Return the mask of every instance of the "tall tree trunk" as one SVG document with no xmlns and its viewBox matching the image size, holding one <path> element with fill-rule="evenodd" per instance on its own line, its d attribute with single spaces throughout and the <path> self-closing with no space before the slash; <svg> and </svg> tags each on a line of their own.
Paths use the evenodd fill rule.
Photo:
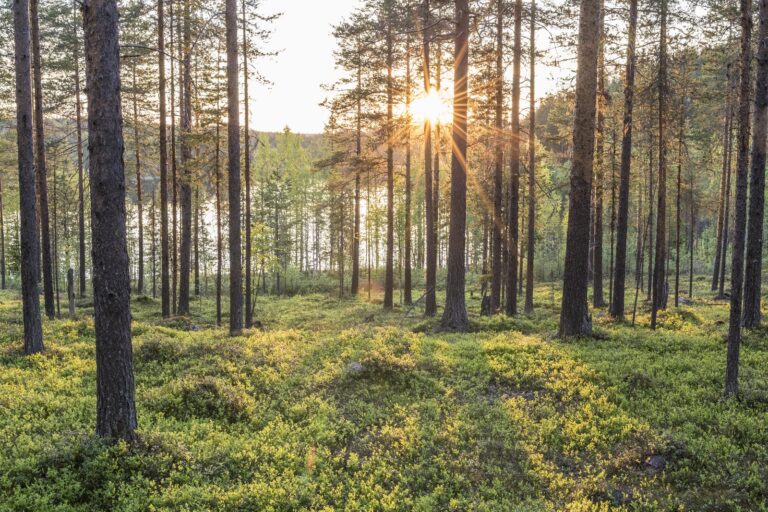
<svg viewBox="0 0 768 512">
<path fill-rule="evenodd" d="M 729 171 L 730 161 L 731 134 L 732 114 L 732 106 L 731 93 L 732 85 L 730 66 L 730 62 L 727 67 L 726 76 L 726 100 L 723 135 L 723 158 L 720 185 L 720 194 L 718 206 L 718 214 L 716 232 L 716 250 L 711 290 L 715 292 L 719 288 L 722 262 L 725 258 L 722 253 L 724 228 L 726 218 L 725 207 L 727 194 L 726 189 L 727 175 Z"/>
<path fill-rule="evenodd" d="M 4 204 L 2 177 L 0 177 L 0 289 L 5 290 L 6 288 L 6 263 L 5 240 Z"/>
<path fill-rule="evenodd" d="M 191 81 L 191 25 L 189 0 L 185 0 L 180 25 L 183 20 L 183 29 L 179 36 L 182 40 L 179 46 L 179 51 L 182 56 L 182 72 L 180 92 L 181 134 L 180 141 L 182 174 L 179 185 L 179 200 L 181 212 L 181 233 L 179 251 L 179 296 L 177 314 L 182 315 L 188 315 L 190 311 L 189 301 L 190 297 L 191 246 L 192 226 L 192 200 L 191 183 L 192 179 L 191 164 Z"/>
<path fill-rule="evenodd" d="M 517 305 L 519 241 L 519 190 L 520 168 L 520 71 L 522 52 L 521 30 L 522 24 L 522 0 L 516 0 L 514 11 L 515 20 L 514 25 L 513 73 L 512 96 L 511 131 L 510 158 L 510 177 L 507 250 L 508 254 L 507 290 L 505 311 L 507 315 L 515 315 L 517 311 Z"/>
<path fill-rule="evenodd" d="M 469 29 L 469 0 L 455 0 L 456 27 L 454 53 L 454 83 L 452 137 L 450 228 L 449 237 L 446 288 L 446 302 L 441 324 L 442 329 L 458 331 L 467 331 L 469 324 L 465 302 L 465 241 L 466 219 L 466 186 L 468 169 L 467 152 L 467 125 L 469 53 L 468 41 Z"/>
<path fill-rule="evenodd" d="M 29 5 L 31 28 L 31 39 L 33 55 L 34 99 L 34 116 L 37 188 L 41 242 L 44 300 L 46 316 L 52 320 L 55 315 L 55 309 L 53 285 L 48 196 L 48 189 L 46 167 L 44 117 L 42 83 L 42 69 L 39 32 L 38 0 L 31 0 Z"/>
<path fill-rule="evenodd" d="M 249 117 L 249 97 L 248 82 L 249 78 L 247 24 L 246 1 L 242 1 L 243 26 L 242 31 L 243 70 L 244 96 L 244 124 L 243 133 L 245 196 L 245 327 L 250 328 L 253 324 L 252 293 L 252 235 L 251 202 L 250 130 Z"/>
<path fill-rule="evenodd" d="M 429 119 L 424 120 L 424 169 L 425 189 L 424 193 L 425 199 L 426 262 L 425 283 L 425 316 L 431 317 L 435 315 L 437 310 L 436 303 L 436 263 L 437 259 L 435 209 L 433 185 L 432 144 L 432 134 L 431 123 Z M 430 13 L 430 0 L 424 0 L 423 5 L 423 69 L 425 94 L 429 94 L 431 90 L 430 69 L 430 60 L 431 52 L 430 48 L 431 36 L 430 24 L 432 23 Z"/>
<path fill-rule="evenodd" d="M 410 112 L 412 83 L 411 82 L 411 66 L 410 57 L 411 47 L 409 35 L 406 50 L 406 116 L 405 151 L 406 155 L 405 168 L 405 204 L 404 202 L 405 214 L 404 252 L 403 259 L 404 267 L 403 296 L 404 304 L 410 306 L 412 302 L 412 202 L 411 175 L 411 166 L 412 162 L 411 151 L 411 117 Z"/>
<path fill-rule="evenodd" d="M 160 178 L 161 226 L 161 310 L 163 318 L 167 318 L 171 315 L 170 292 L 170 276 L 169 241 L 168 230 L 169 226 L 168 215 L 168 167 L 166 113 L 166 87 L 164 17 L 164 0 L 158 0 L 157 14 L 158 38 L 159 101 L 159 156 Z"/>
<path fill-rule="evenodd" d="M 731 216 L 730 209 L 732 170 L 733 134 L 734 109 L 732 107 L 731 112 L 731 119 L 729 127 L 728 144 L 726 151 L 726 178 L 724 208 L 723 233 L 722 232 L 720 271 L 719 282 L 719 290 L 716 298 L 721 299 L 725 299 L 725 278 L 727 267 L 727 252 L 729 244 L 729 238 L 730 232 L 729 225 Z"/>
<path fill-rule="evenodd" d="M 174 35 L 175 31 L 174 3 L 178 0 L 169 0 L 169 14 L 170 40 L 169 53 L 171 57 L 170 62 L 170 90 L 171 94 L 170 103 L 171 133 L 171 169 L 170 184 L 171 206 L 170 247 L 169 254 L 170 258 L 171 286 L 170 294 L 171 298 L 171 310 L 173 314 L 177 313 L 178 268 L 177 233 L 177 161 L 176 148 L 177 144 L 176 129 L 176 105 L 175 72 L 175 60 L 182 61 L 182 55 L 174 59 Z M 182 99 L 178 98 L 180 104 Z"/>
<path fill-rule="evenodd" d="M 594 191 L 593 248 L 592 258 L 593 282 L 593 304 L 596 308 L 605 306 L 603 290 L 603 207 L 604 167 L 605 100 L 604 80 L 605 76 L 605 30 L 604 25 L 605 11 L 604 0 L 601 0 L 599 31 L 597 94 L 597 132 L 595 172 L 593 187 Z"/>
<path fill-rule="evenodd" d="M 215 154 L 214 159 L 215 171 L 216 215 L 216 229 L 217 233 L 216 252 L 217 261 L 216 282 L 216 325 L 221 327 L 222 319 L 222 268 L 223 264 L 222 260 L 223 248 L 221 211 L 222 213 L 221 198 L 221 176 L 220 153 L 220 125 L 219 116 L 217 116 L 215 134 Z M 217 112 L 219 112 L 218 91 L 218 83 L 217 86 Z"/>
<path fill-rule="evenodd" d="M 675 272 L 675 292 L 674 303 L 676 308 L 679 307 L 680 262 L 681 252 L 681 227 L 682 205 L 682 167 L 685 127 L 685 91 L 683 91 L 682 97 L 679 127 L 678 144 L 677 181 L 676 198 L 676 249 Z"/>
<path fill-rule="evenodd" d="M 88 103 L 89 165 L 91 189 L 94 300 L 97 376 L 97 407 L 96 430 L 98 435 L 105 438 L 132 440 L 137 423 L 132 359 L 129 263 L 126 241 L 125 188 L 123 156 L 124 151 L 120 94 L 118 27 L 118 13 L 116 0 L 88 0 L 83 5 L 83 22 L 86 53 L 86 75 Z"/>
<path fill-rule="evenodd" d="M 653 296 L 651 312 L 651 328 L 655 330 L 658 310 L 664 308 L 667 283 L 666 276 L 667 225 L 666 206 L 666 126 L 667 64 L 667 0 L 661 0 L 660 6 L 661 10 L 659 49 L 658 132 L 659 156 L 657 204 L 657 220 L 654 269 Z"/>
<path fill-rule="evenodd" d="M 627 40 L 627 60 L 626 83 L 624 87 L 624 108 L 623 133 L 621 141 L 621 165 L 619 183 L 619 209 L 616 221 L 616 262 L 614 267 L 613 286 L 613 299 L 610 312 L 611 316 L 620 320 L 624 318 L 624 306 L 625 286 L 627 274 L 627 233 L 629 225 L 629 196 L 630 174 L 632 163 L 632 117 L 634 105 L 635 89 L 635 66 L 637 59 L 635 52 L 637 29 L 637 0 L 630 0 L 629 7 L 629 30 Z"/>
<path fill-rule="evenodd" d="M 156 241 L 157 235 L 156 210 L 156 190 L 152 190 L 151 216 L 150 220 L 151 226 L 151 251 L 152 273 L 152 298 L 156 299 L 157 283 L 156 261 L 157 249 Z"/>
<path fill-rule="evenodd" d="M 750 120 L 752 43 L 751 39 L 752 27 L 752 0 L 740 0 L 742 33 L 741 42 L 741 74 L 739 88 L 739 118 L 736 190 L 734 206 L 735 216 L 731 277 L 730 309 L 724 394 L 727 398 L 738 394 L 738 379 L 742 313 L 742 299 L 744 268 L 744 259 L 747 217 L 747 192 L 749 173 L 749 150 Z M 757 131 L 764 130 L 760 133 L 756 133 L 755 138 L 761 137 L 761 144 L 765 144 L 764 126 Z M 766 36 L 764 31 L 760 36 Z"/>
<path fill-rule="evenodd" d="M 355 95 L 356 107 L 355 153 L 356 157 L 355 170 L 354 211 L 352 250 L 352 265 L 351 286 L 350 291 L 352 296 L 356 296 L 359 288 L 360 258 L 360 233 L 361 211 L 361 194 L 362 140 L 362 65 L 358 62 L 356 72 L 356 91 Z M 358 39 L 357 48 L 358 54 L 362 52 L 361 44 Z"/>
<path fill-rule="evenodd" d="M 493 185 L 494 186 L 493 197 L 494 204 L 492 222 L 493 237 L 492 242 L 491 285 L 490 308 L 492 314 L 498 312 L 501 304 L 502 264 L 503 235 L 502 231 L 504 224 L 502 207 L 504 194 L 503 189 L 503 75 L 503 54 L 504 4 L 503 0 L 497 0 L 496 11 L 496 62 L 495 77 L 496 81 L 495 100 L 495 145 Z"/>
<path fill-rule="evenodd" d="M 238 335 L 242 332 L 243 308 L 240 222 L 241 224 L 240 193 L 239 100 L 238 65 L 237 48 L 238 44 L 237 29 L 237 0 L 226 0 L 225 9 L 226 29 L 227 67 L 228 114 L 228 136 L 229 206 L 230 272 L 230 335 Z"/>
<path fill-rule="evenodd" d="M 86 291 L 86 256 L 85 233 L 84 167 L 83 160 L 82 127 L 80 92 L 80 48 L 82 43 L 79 38 L 77 27 L 79 23 L 79 9 L 76 4 L 73 9 L 75 21 L 73 25 L 74 36 L 73 55 L 75 70 L 74 78 L 75 94 L 76 150 L 78 177 L 78 210 L 79 272 L 79 291 L 80 297 L 85 297 Z"/>
<path fill-rule="evenodd" d="M 611 166 L 611 210 L 610 227 L 609 282 L 609 310 L 611 309 L 613 302 L 614 271 L 615 263 L 615 246 L 616 224 L 616 160 L 617 138 L 615 119 L 612 131 Z"/>
<path fill-rule="evenodd" d="M 383 305 L 385 309 L 391 309 L 393 304 L 394 270 L 393 264 L 394 250 L 394 168 L 393 129 L 393 96 L 394 92 L 393 71 L 393 54 L 392 11 L 393 7 L 388 0 L 385 4 L 385 14 L 387 18 L 386 39 L 386 55 L 387 77 L 386 83 L 387 109 L 387 126 L 386 130 L 387 148 L 387 215 L 386 256 L 384 299 Z"/>
<path fill-rule="evenodd" d="M 38 277 L 39 253 L 37 231 L 36 196 L 32 119 L 32 95 L 30 75 L 30 33 L 29 0 L 13 0 L 15 55 L 16 113 L 19 188 L 19 202 L 21 261 L 21 287 L 24 333 L 24 354 L 41 353 L 44 349 L 40 313 Z"/>
<path fill-rule="evenodd" d="M 748 222 L 745 277 L 744 282 L 744 305 L 743 326 L 749 328 L 757 327 L 760 323 L 763 238 L 765 191 L 766 139 L 768 129 L 768 0 L 759 0 L 759 17 L 760 21 L 758 38 L 757 69 L 755 99 L 755 112 L 750 179 L 749 217 Z"/>
<path fill-rule="evenodd" d="M 139 125 L 138 112 L 138 99 L 136 73 L 136 65 L 135 60 L 132 64 L 132 88 L 134 143 L 136 183 L 137 205 L 138 237 L 138 267 L 136 291 L 139 295 L 144 294 L 144 251 L 142 185 L 140 150 Z"/>
<path fill-rule="evenodd" d="M 201 294 L 200 271 L 200 241 L 201 219 L 201 208 L 199 187 L 195 185 L 194 200 L 194 232 L 193 243 L 194 265 L 194 294 L 197 298 Z"/>
<path fill-rule="evenodd" d="M 536 120 L 535 99 L 535 64 L 536 60 L 535 41 L 536 7 L 535 0 L 531 0 L 530 43 L 530 69 L 529 124 L 529 139 L 528 144 L 529 148 L 528 177 L 528 231 L 525 305 L 525 314 L 532 314 L 534 307 L 533 297 L 534 281 L 535 235 L 536 205 L 536 166 L 535 137 Z"/>
<path fill-rule="evenodd" d="M 596 87 L 598 43 L 593 34 L 598 33 L 600 20 L 600 0 L 582 0 L 580 13 L 576 91 L 573 137 L 573 161 L 571 170 L 569 207 L 563 289 L 559 334 L 563 337 L 591 335 L 592 324 L 588 309 L 587 299 L 590 214 L 590 204 L 592 169 L 595 144 Z"/>
</svg>

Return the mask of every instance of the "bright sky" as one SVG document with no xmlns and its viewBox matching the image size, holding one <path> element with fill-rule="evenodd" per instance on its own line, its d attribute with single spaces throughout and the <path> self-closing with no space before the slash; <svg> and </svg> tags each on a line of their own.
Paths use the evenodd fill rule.
<svg viewBox="0 0 768 512">
<path fill-rule="evenodd" d="M 251 85 L 251 116 L 253 129 L 260 131 L 280 131 L 286 126 L 299 133 L 319 133 L 323 131 L 328 112 L 318 104 L 328 95 L 321 87 L 325 84 L 331 84 L 342 74 L 335 67 L 333 54 L 336 44 L 332 34 L 332 27 L 350 14 L 360 4 L 360 0 L 262 0 L 261 12 L 265 14 L 283 12 L 282 16 L 272 24 L 273 35 L 267 48 L 280 51 L 279 55 L 260 59 L 255 65 L 259 72 L 271 81 L 271 85 L 255 84 Z M 536 95 L 540 97 L 563 85 L 562 79 L 573 76 L 572 62 L 560 69 L 546 66 L 537 66 Z M 537 34 L 537 47 L 546 47 L 546 32 L 540 30 Z M 523 93 L 527 95 L 527 84 L 523 84 Z"/>
</svg>

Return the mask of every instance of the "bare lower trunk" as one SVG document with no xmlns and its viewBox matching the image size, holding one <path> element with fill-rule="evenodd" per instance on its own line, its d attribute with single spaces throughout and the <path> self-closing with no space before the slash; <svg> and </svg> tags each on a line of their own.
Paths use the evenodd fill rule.
<svg viewBox="0 0 768 512">
<path fill-rule="evenodd" d="M 169 226 L 168 217 L 168 166 L 166 116 L 166 90 L 165 57 L 164 14 L 164 0 L 158 0 L 157 14 L 158 20 L 158 59 L 159 81 L 159 156 L 160 178 L 161 226 L 161 310 L 163 318 L 168 318 L 171 312 L 170 303 L 169 255 L 168 230 Z"/>
<path fill-rule="evenodd" d="M 118 39 L 118 13 L 116 0 L 91 0 L 83 4 L 83 22 L 86 53 L 86 75 L 88 99 L 89 161 L 91 192 L 95 332 L 96 336 L 97 388 L 97 407 L 96 430 L 98 435 L 105 438 L 132 440 L 137 423 L 132 360 L 129 264 L 126 241 L 125 188 L 123 157 L 124 151 L 120 102 L 119 50 Z"/>
<path fill-rule="evenodd" d="M 190 311 L 190 287 L 192 220 L 192 199 L 191 184 L 192 180 L 191 161 L 191 96 L 192 92 L 191 65 L 191 44 L 190 9 L 189 0 L 185 0 L 183 14 L 183 32 L 179 35 L 182 40 L 180 46 L 180 52 L 183 56 L 180 96 L 181 128 L 180 146 L 181 152 L 181 169 L 182 175 L 179 181 L 179 201 L 181 212 L 181 227 L 179 251 L 179 293 L 177 314 L 188 315 Z"/>
<path fill-rule="evenodd" d="M 519 232 L 519 195 L 520 161 L 520 71 L 522 52 L 521 27 L 522 21 L 522 0 L 516 0 L 515 7 L 513 66 L 512 105 L 510 157 L 510 181 L 509 198 L 507 255 L 508 267 L 507 278 L 506 315 L 513 315 L 517 313 L 518 266 Z"/>
<path fill-rule="evenodd" d="M 598 33 L 600 14 L 600 0 L 582 0 L 579 26 L 578 63 L 573 138 L 573 161 L 571 171 L 569 208 L 563 290 L 559 333 L 560 337 L 591 335 L 592 324 L 588 309 L 587 299 L 590 214 L 590 202 L 593 159 L 595 146 L 596 80 L 598 46 L 594 34 Z"/>
<path fill-rule="evenodd" d="M 530 73 L 529 118 L 529 139 L 528 144 L 529 148 L 528 177 L 528 230 L 525 306 L 526 315 L 532 313 L 534 308 L 533 296 L 534 280 L 535 234 L 536 206 L 536 182 L 535 121 L 536 117 L 535 102 L 535 64 L 536 60 L 535 39 L 536 9 L 535 0 L 531 0 L 530 45 Z"/>
</svg>

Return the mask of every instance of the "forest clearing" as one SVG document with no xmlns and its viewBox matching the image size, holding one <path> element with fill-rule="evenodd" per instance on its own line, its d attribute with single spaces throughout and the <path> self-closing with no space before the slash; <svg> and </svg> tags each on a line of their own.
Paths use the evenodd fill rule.
<svg viewBox="0 0 768 512">
<path fill-rule="evenodd" d="M 11 412 L 0 417 L 1 510 L 523 510 L 763 510 L 768 491 L 766 438 L 768 339 L 761 330 L 746 337 L 742 365 L 744 388 L 742 401 L 723 401 L 719 387 L 728 303 L 703 298 L 664 315 L 656 332 L 614 322 L 599 312 L 594 319 L 599 338 L 565 342 L 556 340 L 557 314 L 550 306 L 552 287 L 536 288 L 537 313 L 529 318 L 479 317 L 479 300 L 469 300 L 471 333 L 434 333 L 435 322 L 354 299 L 339 299 L 320 294 L 259 300 L 263 328 L 234 338 L 209 323 L 214 304 L 204 299 L 193 303 L 193 317 L 163 322 L 152 299 L 133 301 L 137 412 L 142 420 L 137 444 L 109 446 L 91 434 L 95 408 L 94 331 L 85 306 L 83 318 L 45 323 L 47 353 L 25 358 L 15 342 L 22 328 L 15 319 L 18 302 L 10 293 L 1 295 L 0 407 Z M 648 323 L 648 311 L 641 312 L 638 323 Z"/>
</svg>

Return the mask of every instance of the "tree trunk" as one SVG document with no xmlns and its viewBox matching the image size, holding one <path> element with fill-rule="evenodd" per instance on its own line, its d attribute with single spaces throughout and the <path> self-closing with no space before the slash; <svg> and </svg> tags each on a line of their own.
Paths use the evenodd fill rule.
<svg viewBox="0 0 768 512">
<path fill-rule="evenodd" d="M 136 290 L 137 294 L 142 295 L 144 292 L 144 256 L 143 223 L 142 186 L 139 131 L 138 106 L 136 71 L 136 65 L 135 60 L 132 64 L 132 86 L 134 143 L 137 204 L 138 238 L 138 270 Z"/>
<path fill-rule="evenodd" d="M 751 39 L 752 25 L 752 0 L 741 0 L 741 23 L 742 27 L 741 50 L 741 74 L 739 88 L 739 118 L 736 190 L 734 206 L 735 212 L 735 219 L 731 276 L 730 308 L 725 385 L 724 393 L 726 397 L 732 397 L 738 394 L 738 379 L 742 313 L 742 299 L 744 268 L 744 259 L 747 216 L 747 192 L 749 173 L 749 153 L 751 81 L 752 43 Z M 759 136 L 762 140 L 761 144 L 765 144 L 765 132 L 755 133 L 755 141 Z"/>
<path fill-rule="evenodd" d="M 242 41 L 244 82 L 244 124 L 243 133 L 245 193 L 245 327 L 250 328 L 253 324 L 252 293 L 252 236 L 251 203 L 250 135 L 249 112 L 249 98 L 248 81 L 249 75 L 248 56 L 247 21 L 246 4 L 244 0 L 242 4 L 243 27 L 242 31 L 243 43 Z"/>
<path fill-rule="evenodd" d="M 674 303 L 676 308 L 679 307 L 680 262 L 681 252 L 681 231 L 682 201 L 682 167 L 685 127 L 685 91 L 683 91 L 682 97 L 678 141 L 678 155 L 676 201 L 676 250 L 675 273 L 675 292 Z"/>
<path fill-rule="evenodd" d="M 730 160 L 731 134 L 732 113 L 731 90 L 731 81 L 730 62 L 727 67 L 726 76 L 726 100 L 724 124 L 723 139 L 723 158 L 720 185 L 720 194 L 718 206 L 718 215 L 716 233 L 716 250 L 711 290 L 715 292 L 719 288 L 722 262 L 725 258 L 722 253 L 723 245 L 724 226 L 726 217 L 725 206 L 727 194 L 726 190 L 727 176 L 729 172 Z"/>
<path fill-rule="evenodd" d="M 658 310 L 664 308 L 667 283 L 666 276 L 666 261 L 667 237 L 666 226 L 667 222 L 666 209 L 666 135 L 665 130 L 667 83 L 667 0 L 662 0 L 660 5 L 661 11 L 659 49 L 659 71 L 658 124 L 659 163 L 658 172 L 656 244 L 655 248 L 654 269 L 653 296 L 651 314 L 651 328 L 655 330 Z"/>
<path fill-rule="evenodd" d="M 386 88 L 387 104 L 387 124 L 386 128 L 387 150 L 387 215 L 386 258 L 384 297 L 383 305 L 385 309 L 392 309 L 393 305 L 394 270 L 393 266 L 394 248 L 394 168 L 393 129 L 393 107 L 394 103 L 393 96 L 394 91 L 393 74 L 393 47 L 392 20 L 391 3 L 385 2 L 385 15 L 387 16 L 386 41 L 387 52 L 386 56 L 387 74 Z"/>
<path fill-rule="evenodd" d="M 425 187 L 424 196 L 425 204 L 426 258 L 425 287 L 425 316 L 431 317 L 435 315 L 437 310 L 436 303 L 436 263 L 437 259 L 435 209 L 433 184 L 432 145 L 431 121 L 427 118 L 424 122 L 424 171 Z M 429 0 L 424 0 L 423 7 L 423 56 L 424 64 L 423 69 L 425 94 L 429 94 L 431 90 L 430 69 L 430 51 L 431 29 L 430 4 Z"/>
<path fill-rule="evenodd" d="M 157 283 L 157 267 L 156 263 L 157 247 L 156 241 L 157 237 L 156 206 L 156 190 L 153 189 L 152 194 L 151 215 L 150 219 L 151 227 L 151 251 L 152 273 L 152 298 L 156 299 Z"/>
<path fill-rule="evenodd" d="M 616 261 L 614 267 L 613 290 L 610 315 L 615 318 L 620 320 L 624 318 L 624 306 L 625 286 L 627 274 L 627 233 L 629 225 L 629 195 L 630 173 L 632 165 L 632 120 L 635 92 L 635 66 L 637 59 L 635 51 L 637 28 L 637 0 L 630 0 L 629 7 L 629 31 L 627 39 L 627 60 L 626 83 L 624 87 L 624 107 L 623 134 L 621 141 L 621 165 L 619 183 L 619 209 L 616 221 Z"/>
<path fill-rule="evenodd" d="M 160 178 L 161 226 L 161 308 L 163 318 L 168 318 L 171 312 L 170 305 L 170 280 L 169 271 L 170 263 L 169 259 L 168 212 L 168 157 L 167 153 L 166 102 L 165 48 L 164 23 L 164 0 L 158 0 L 157 14 L 158 20 L 158 59 L 159 81 L 159 156 Z"/>
<path fill-rule="evenodd" d="M 605 58 L 605 34 L 604 23 L 605 13 L 604 0 L 601 0 L 598 57 L 597 99 L 596 152 L 595 172 L 593 190 L 594 188 L 593 250 L 592 254 L 593 288 L 593 306 L 597 308 L 605 305 L 603 290 L 603 208 L 604 152 L 605 112 L 605 92 L 604 88 L 605 68 L 604 62 Z"/>
<path fill-rule="evenodd" d="M 505 310 L 507 315 L 515 315 L 517 311 L 517 305 L 519 241 L 519 190 L 520 168 L 520 71 L 522 52 L 521 30 L 522 24 L 522 0 L 516 0 L 514 12 L 515 19 L 514 27 L 513 73 L 512 96 L 511 132 L 510 157 L 510 178 L 507 249 L 508 253 L 507 260 L 508 264 L 506 305 Z"/>
<path fill-rule="evenodd" d="M 721 247 L 721 254 L 719 282 L 719 290 L 716 298 L 721 299 L 725 299 L 725 278 L 727 266 L 727 253 L 729 242 L 730 205 L 731 191 L 733 139 L 732 129 L 734 117 L 734 110 L 732 107 L 731 112 L 731 120 L 729 125 L 728 144 L 726 152 L 726 180 L 725 191 L 724 212 L 723 229 Z"/>
<path fill-rule="evenodd" d="M 528 231 L 525 306 L 525 314 L 531 314 L 534 309 L 533 295 L 534 283 L 535 232 L 536 208 L 536 183 L 535 122 L 536 118 L 535 101 L 535 39 L 536 7 L 535 0 L 531 0 L 530 45 L 530 74 L 529 119 L 529 139 L 528 144 L 529 148 L 528 177 Z"/>
<path fill-rule="evenodd" d="M 45 312 L 48 319 L 53 319 L 55 315 L 55 309 L 53 285 L 48 193 L 46 166 L 45 141 L 41 59 L 39 32 L 38 5 L 40 0 L 31 0 L 29 5 L 31 28 L 31 40 L 33 55 L 34 99 L 34 121 L 35 135 L 37 191 L 39 205 L 39 217 L 41 240 L 42 264 Z"/>
<path fill-rule="evenodd" d="M 600 0 L 581 0 L 578 49 L 578 64 L 573 136 L 573 161 L 571 170 L 569 207 L 563 289 L 559 336 L 564 337 L 592 335 L 592 324 L 588 309 L 587 299 L 590 214 L 590 204 L 592 169 L 595 144 L 596 87 L 598 43 L 594 36 L 599 31 L 600 13 Z"/>
<path fill-rule="evenodd" d="M 404 269 L 403 296 L 404 304 L 408 306 L 412 304 L 412 215 L 411 165 L 412 161 L 411 154 L 411 118 L 410 114 L 411 94 L 411 72 L 410 53 L 411 49 L 409 36 L 406 51 L 406 104 L 405 153 L 406 153 L 404 185 L 405 189 L 405 200 L 404 253 L 403 257 Z"/>
<path fill-rule="evenodd" d="M 68 308 L 69 319 L 74 319 L 76 314 L 75 309 L 75 303 L 74 280 L 74 269 L 69 268 L 67 274 L 67 286 Z"/>
<path fill-rule="evenodd" d="M 40 313 L 38 277 L 39 253 L 37 231 L 37 225 L 34 158 L 32 121 L 33 117 L 31 84 L 29 71 L 30 67 L 30 25 L 28 0 L 14 0 L 13 6 L 14 24 L 17 142 L 19 178 L 19 201 L 21 261 L 21 274 L 24 335 L 24 354 L 41 353 L 44 349 Z"/>
<path fill-rule="evenodd" d="M 85 297 L 86 291 L 86 256 L 85 233 L 85 210 L 84 187 L 84 175 L 81 108 L 80 93 L 80 46 L 82 43 L 78 37 L 77 29 L 80 14 L 78 6 L 75 4 L 74 11 L 75 24 L 73 22 L 74 40 L 74 46 L 73 58 L 75 69 L 74 81 L 75 91 L 76 137 L 77 168 L 78 170 L 78 205 L 79 277 L 79 293 L 81 297 Z"/>
<path fill-rule="evenodd" d="M 230 335 L 238 335 L 242 332 L 243 308 L 240 223 L 241 223 L 240 194 L 239 99 L 238 66 L 237 49 L 238 44 L 237 29 L 237 0 L 226 0 L 225 8 L 226 28 L 227 70 L 228 111 L 228 128 L 229 216 L 230 262 Z"/>
<path fill-rule="evenodd" d="M 170 180 L 171 210 L 170 241 L 169 257 L 170 261 L 170 278 L 171 284 L 170 293 L 172 314 L 177 314 L 177 279 L 178 275 L 177 242 L 177 180 L 176 131 L 176 101 L 175 76 L 174 72 L 176 59 L 181 63 L 182 57 L 174 58 L 174 24 L 175 20 L 174 13 L 174 4 L 176 0 L 169 0 L 169 15 L 170 37 L 169 55 L 171 56 L 170 63 L 170 88 L 171 150 L 171 173 Z"/>
<path fill-rule="evenodd" d="M 465 245 L 466 211 L 467 151 L 467 102 L 469 59 L 468 37 L 469 33 L 469 7 L 468 0 L 455 0 L 456 26 L 454 56 L 454 80 L 451 171 L 451 196 L 450 223 L 446 288 L 446 302 L 441 324 L 442 329 L 457 331 L 467 331 L 469 324 L 465 302 Z"/>
<path fill-rule="evenodd" d="M 755 100 L 755 112 L 750 179 L 749 217 L 748 223 L 745 276 L 744 283 L 744 305 L 743 326 L 749 328 L 757 327 L 760 323 L 763 237 L 765 190 L 766 140 L 768 128 L 768 0 L 760 0 L 759 14 L 760 20 L 758 39 L 757 68 Z"/>
<path fill-rule="evenodd" d="M 189 0 L 185 0 L 183 15 L 183 32 L 178 36 L 183 39 L 180 43 L 179 51 L 182 56 L 182 72 L 180 94 L 181 131 L 180 143 L 182 176 L 179 185 L 179 200 L 181 212 L 181 236 L 179 250 L 179 293 L 177 314 L 182 315 L 188 315 L 190 311 L 189 301 L 190 297 L 191 246 L 192 226 L 192 202 L 191 183 L 192 179 L 191 164 L 191 87 L 191 25 Z"/>
<path fill-rule="evenodd" d="M 91 192 L 94 300 L 97 376 L 97 411 L 96 430 L 98 435 L 105 438 L 132 440 L 137 423 L 132 360 L 129 264 L 126 240 L 125 191 L 123 155 L 124 151 L 120 100 L 120 84 L 117 4 L 115 0 L 89 0 L 83 4 L 83 22 L 86 53 L 86 75 L 88 103 L 89 165 Z"/>
<path fill-rule="evenodd" d="M 0 177 L 0 289 L 5 290 L 6 288 L 6 263 L 5 240 L 4 206 L 2 177 Z"/>
<path fill-rule="evenodd" d="M 497 0 L 496 47 L 496 63 L 495 76 L 496 80 L 495 101 L 495 127 L 496 131 L 495 156 L 493 182 L 494 189 L 493 196 L 494 205 L 492 223 L 493 236 L 492 247 L 490 312 L 494 314 L 499 310 L 501 303 L 503 230 L 504 223 L 502 207 L 504 194 L 503 189 L 503 88 L 503 56 L 504 4 L 503 0 Z"/>
<path fill-rule="evenodd" d="M 222 257 L 223 249 L 221 208 L 221 176 L 220 153 L 220 124 L 219 117 L 217 116 L 215 135 L 215 150 L 214 163 L 215 167 L 216 221 L 217 238 L 216 247 L 217 264 L 216 281 L 216 325 L 221 327 L 222 319 Z M 220 109 L 218 99 L 218 83 L 217 85 L 217 113 Z"/>
</svg>

